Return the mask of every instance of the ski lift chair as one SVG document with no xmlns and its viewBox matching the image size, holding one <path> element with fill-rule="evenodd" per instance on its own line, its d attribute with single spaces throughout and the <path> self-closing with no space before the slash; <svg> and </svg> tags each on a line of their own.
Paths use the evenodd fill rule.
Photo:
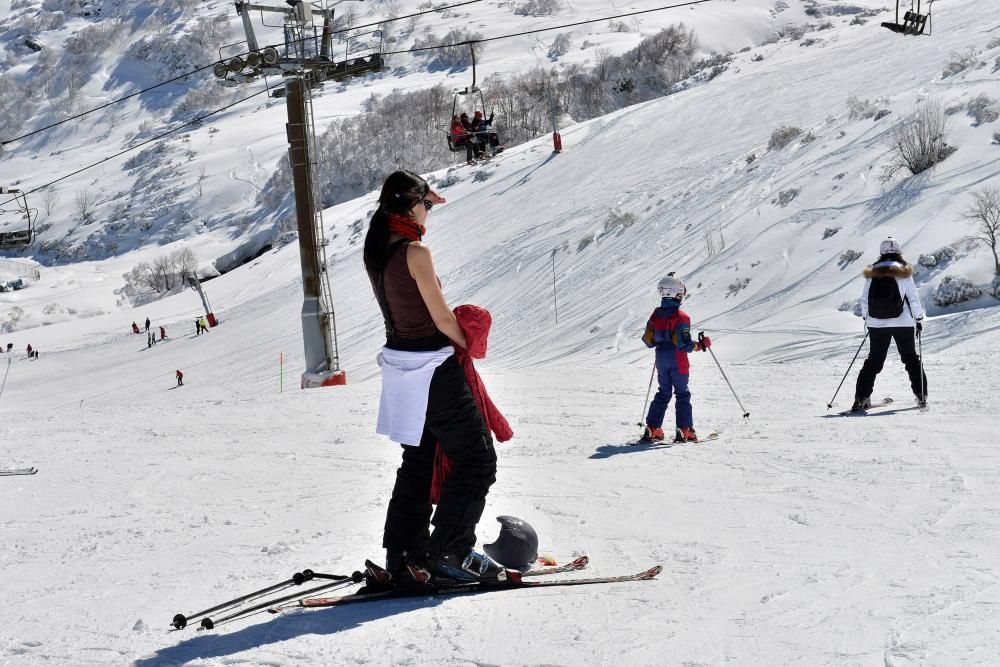
<svg viewBox="0 0 1000 667">
<path fill-rule="evenodd" d="M 927 14 L 921 13 L 921 0 L 911 0 L 911 6 L 910 10 L 906 11 L 902 23 L 899 22 L 899 15 L 900 5 L 903 0 L 896 0 L 896 22 L 882 22 L 881 26 L 894 32 L 906 35 L 923 35 L 931 15 L 931 6 L 934 0 L 927 0 Z M 926 34 L 931 35 L 930 30 Z"/>
<path fill-rule="evenodd" d="M 473 85 L 464 89 L 456 90 L 454 95 L 452 111 L 452 118 L 459 115 L 458 106 L 458 101 L 460 96 L 473 96 L 473 110 L 475 110 L 475 100 L 474 96 L 478 93 L 480 107 L 485 111 L 485 101 L 481 89 Z M 466 148 L 465 144 L 456 144 L 451 134 L 449 122 L 446 134 L 448 147 L 451 152 L 465 152 Z M 469 140 L 474 142 L 480 142 L 479 138 L 473 134 L 469 136 Z"/>
<path fill-rule="evenodd" d="M 15 205 L 6 209 L 0 208 L 0 250 L 11 249 L 17 250 L 28 247 L 33 240 L 34 220 L 38 212 L 28 207 L 26 196 L 20 189 L 0 187 L 0 207 L 9 204 Z M 12 230 L 7 229 L 10 223 L 6 222 L 7 217 L 15 219 L 17 227 Z M 13 195 L 13 198 L 5 201 L 6 195 Z"/>
</svg>

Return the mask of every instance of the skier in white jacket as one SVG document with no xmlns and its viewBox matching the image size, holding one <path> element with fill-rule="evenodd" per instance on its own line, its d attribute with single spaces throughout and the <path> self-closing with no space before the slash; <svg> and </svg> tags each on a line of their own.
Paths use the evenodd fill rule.
<svg viewBox="0 0 1000 667">
<path fill-rule="evenodd" d="M 923 373 L 921 360 L 916 351 L 915 337 L 920 335 L 925 312 L 920 302 L 913 279 L 913 267 L 901 257 L 901 244 L 890 236 L 880 244 L 880 256 L 877 262 L 864 270 L 865 284 L 862 292 L 861 305 L 870 341 L 870 350 L 857 379 L 855 398 L 852 410 L 859 411 L 869 407 L 876 377 L 883 367 L 890 343 L 894 341 L 909 376 L 911 387 L 918 405 L 922 407 L 926 406 L 927 380 Z"/>
</svg>

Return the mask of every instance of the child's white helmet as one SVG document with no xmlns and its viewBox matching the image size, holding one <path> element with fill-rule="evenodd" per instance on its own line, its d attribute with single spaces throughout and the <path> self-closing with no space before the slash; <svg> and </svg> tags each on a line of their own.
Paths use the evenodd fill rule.
<svg viewBox="0 0 1000 667">
<path fill-rule="evenodd" d="M 657 287 L 661 297 L 673 299 L 680 301 L 686 296 L 686 288 L 683 282 L 674 276 L 673 271 L 660 280 Z"/>
</svg>

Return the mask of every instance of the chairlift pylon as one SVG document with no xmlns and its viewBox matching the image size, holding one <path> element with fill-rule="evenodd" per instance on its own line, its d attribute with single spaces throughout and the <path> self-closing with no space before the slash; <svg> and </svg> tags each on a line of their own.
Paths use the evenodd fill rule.
<svg viewBox="0 0 1000 667">
<path fill-rule="evenodd" d="M 904 13 L 903 23 L 900 23 L 899 17 L 901 4 L 906 0 L 896 0 L 896 22 L 882 22 L 881 26 L 899 34 L 910 35 L 930 35 L 931 6 L 934 0 L 925 0 L 926 13 L 922 13 L 922 0 L 910 0 L 911 8 Z"/>
<path fill-rule="evenodd" d="M 0 186 L 0 249 L 20 249 L 28 247 L 33 240 L 34 228 L 34 220 L 37 216 L 37 210 L 29 208 L 27 201 L 26 194 L 19 189 Z M 13 195 L 12 199 L 6 199 L 6 195 Z"/>
</svg>

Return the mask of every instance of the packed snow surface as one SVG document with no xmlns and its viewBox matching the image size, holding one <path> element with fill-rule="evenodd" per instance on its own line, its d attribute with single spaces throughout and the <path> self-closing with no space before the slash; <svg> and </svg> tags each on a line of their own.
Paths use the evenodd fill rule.
<svg viewBox="0 0 1000 667">
<path fill-rule="evenodd" d="M 344 387 L 301 391 L 300 279 L 297 247 L 292 243 L 205 284 L 221 326 L 195 337 L 200 302 L 191 290 L 135 309 L 117 306 L 112 292 L 136 257 L 48 267 L 28 289 L 2 295 L 0 319 L 17 306 L 42 325 L 0 335 L 15 351 L 0 356 L 0 468 L 38 466 L 37 476 L 0 477 L 0 664 L 5 665 L 561 665 L 753 664 L 854 665 L 991 664 L 1000 650 L 1000 458 L 992 415 L 999 382 L 1000 317 L 993 298 L 935 308 L 932 292 L 952 271 L 983 285 L 992 270 L 989 250 L 963 241 L 973 229 L 961 215 L 971 190 L 998 179 L 994 129 L 955 114 L 948 141 L 959 150 L 928 173 L 882 185 L 877 177 L 891 123 L 928 96 L 956 106 L 995 85 L 997 7 L 957 0 L 939 11 L 931 38 L 906 38 L 867 24 L 840 17 L 809 46 L 785 39 L 739 54 L 726 72 L 702 86 L 563 130 L 564 153 L 552 156 L 547 138 L 512 149 L 490 164 L 428 175 L 448 202 L 430 213 L 428 238 L 450 304 L 478 303 L 495 316 L 488 358 L 479 365 L 491 395 L 512 423 L 516 438 L 498 446 L 499 472 L 478 531 L 482 543 L 497 535 L 493 516 L 512 513 L 534 524 L 545 552 L 562 562 L 587 553 L 594 575 L 628 574 L 662 563 L 664 571 L 655 581 L 435 599 L 422 598 L 255 617 L 208 632 L 167 632 L 169 620 L 278 581 L 304 568 L 347 575 L 381 554 L 381 529 L 400 449 L 374 434 L 379 384 L 374 358 L 382 341 L 381 318 L 360 264 L 360 236 L 376 193 L 325 211 Z M 902 241 L 907 258 L 958 248 L 917 277 L 929 313 L 922 342 L 932 408 L 918 412 L 894 351 L 877 381 L 875 398 L 893 396 L 893 406 L 866 417 L 837 416 L 851 401 L 858 360 L 830 410 L 826 407 L 864 337 L 861 321 L 850 311 L 861 290 L 860 270 L 889 233 Z M 696 428 L 721 437 L 698 445 L 629 446 L 637 437 L 653 357 L 638 338 L 656 300 L 655 283 L 671 269 L 687 280 L 693 329 L 711 334 L 714 353 L 751 417 L 745 419 L 711 354 L 691 355 Z M 944 61 L 972 43 L 990 64 L 942 80 Z M 889 117 L 849 119 L 845 100 L 885 96 Z M 798 126 L 816 138 L 767 151 L 774 128 Z M 148 316 L 169 338 L 152 348 L 129 330 Z M 706 229 L 726 240 L 709 253 Z M 185 387 L 174 389 L 174 370 L 184 370 Z M 41 351 L 38 361 L 25 358 L 27 343 Z"/>
</svg>

